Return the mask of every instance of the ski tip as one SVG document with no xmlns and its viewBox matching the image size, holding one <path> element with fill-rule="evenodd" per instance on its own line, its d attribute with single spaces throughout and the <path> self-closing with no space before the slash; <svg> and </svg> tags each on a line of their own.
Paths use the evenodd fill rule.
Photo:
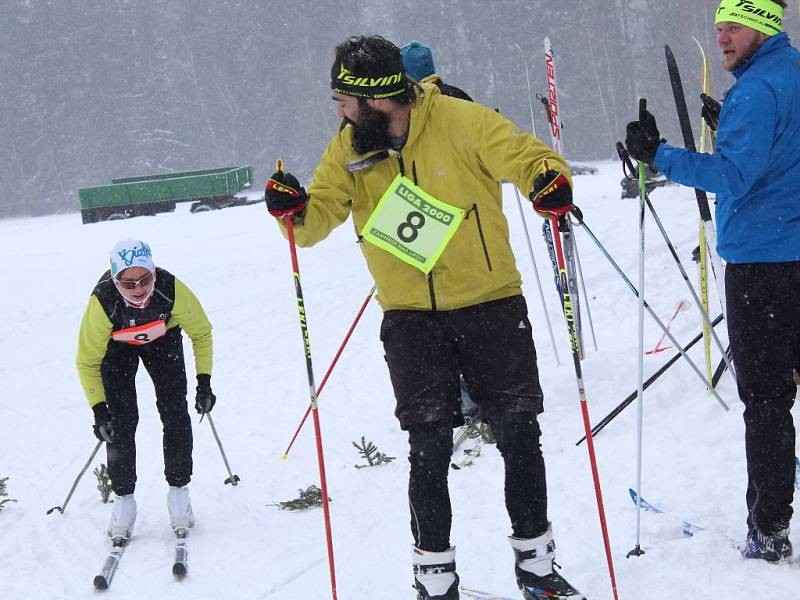
<svg viewBox="0 0 800 600">
<path fill-rule="evenodd" d="M 185 576 L 187 572 L 187 567 L 185 563 L 174 563 L 172 571 L 174 576 L 181 578 Z"/>
<path fill-rule="evenodd" d="M 103 575 L 96 575 L 93 581 L 94 588 L 99 590 L 103 590 L 108 589 L 108 582 Z"/>
</svg>

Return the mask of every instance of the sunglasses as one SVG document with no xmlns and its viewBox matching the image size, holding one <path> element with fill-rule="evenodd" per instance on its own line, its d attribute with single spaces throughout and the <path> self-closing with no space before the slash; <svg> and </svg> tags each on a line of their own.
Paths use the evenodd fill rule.
<svg viewBox="0 0 800 600">
<path fill-rule="evenodd" d="M 142 287 L 146 286 L 150 284 L 153 278 L 153 273 L 149 273 L 138 280 L 126 279 L 117 279 L 116 282 L 121 288 L 126 289 L 133 289 L 138 287 Z"/>
</svg>

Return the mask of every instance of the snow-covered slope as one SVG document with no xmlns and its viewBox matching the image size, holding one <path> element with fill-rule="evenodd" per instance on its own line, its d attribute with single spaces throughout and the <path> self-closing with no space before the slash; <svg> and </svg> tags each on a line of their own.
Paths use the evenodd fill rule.
<svg viewBox="0 0 800 600">
<path fill-rule="evenodd" d="M 213 386 L 219 400 L 212 415 L 240 486 L 223 485 L 227 473 L 208 424 L 195 422 L 195 472 L 191 488 L 197 526 L 190 539 L 189 576 L 177 583 L 171 573 L 173 537 L 168 524 L 158 416 L 151 384 L 142 368 L 139 378 L 138 485 L 139 521 L 108 595 L 118 599 L 169 598 L 316 599 L 331 598 L 321 510 L 293 513 L 266 505 L 296 497 L 298 490 L 319 482 L 312 423 L 309 419 L 287 461 L 279 460 L 307 405 L 308 391 L 287 243 L 261 205 L 190 215 L 182 206 L 175 214 L 82 226 L 77 215 L 0 221 L 3 257 L 1 266 L 0 469 L 13 499 L 0 513 L 0 598 L 73 599 L 96 597 L 91 582 L 103 563 L 107 542 L 103 533 L 110 507 L 101 503 L 90 471 L 81 482 L 64 515 L 44 513 L 62 501 L 94 445 L 90 415 L 74 369 L 77 328 L 91 288 L 107 264 L 107 252 L 118 238 L 139 237 L 151 243 L 156 263 L 174 272 L 196 292 L 213 322 L 215 346 Z M 669 516 L 642 514 L 642 557 L 625 559 L 635 543 L 635 512 L 627 490 L 635 485 L 636 407 L 632 405 L 595 439 L 621 599 L 668 600 L 675 598 L 792 598 L 800 595 L 800 566 L 743 562 L 735 547 L 745 534 L 745 470 L 741 408 L 730 376 L 724 377 L 719 391 L 732 408 L 725 413 L 682 361 L 644 394 L 643 498 L 707 528 L 690 539 L 682 535 L 679 521 Z M 406 493 L 407 441 L 393 418 L 394 400 L 378 337 L 381 309 L 372 301 L 320 398 L 320 416 L 326 457 L 339 599 L 400 599 L 413 597 Z M 538 217 L 524 207 L 561 361 L 558 367 L 550 344 L 513 193 L 506 188 L 506 209 L 533 322 L 547 411 L 541 416 L 551 512 L 563 573 L 593 600 L 612 598 L 585 447 L 574 444 L 584 434 L 574 373 Z M 503 501 L 502 462 L 495 448 L 487 447 L 472 467 L 450 473 L 458 570 L 465 585 L 516 598 L 512 553 L 505 538 L 511 532 Z M 599 350 L 590 345 L 583 366 L 590 413 L 595 423 L 636 387 L 637 301 L 590 240 L 580 229 L 577 235 Z M 315 248 L 299 250 L 316 379 L 318 384 L 372 283 L 348 223 Z M 587 222 L 635 283 L 637 279 L 637 201 L 619 199 L 619 163 L 602 163 L 599 175 L 576 178 L 576 197 Z M 654 225 L 648 220 L 646 298 L 664 321 L 689 295 Z M 697 239 L 697 214 L 692 191 L 671 186 L 654 191 L 653 201 L 689 271 L 696 272 L 689 258 Z M 398 460 L 374 469 L 354 469 L 359 457 L 351 443 L 363 435 Z M 684 344 L 701 329 L 700 315 L 694 309 L 679 314 L 672 329 Z M 646 376 L 656 370 L 674 351 L 646 357 Z M 647 317 L 645 345 L 653 346 L 662 333 Z M 691 354 L 700 363 L 703 351 L 698 346 Z"/>
</svg>

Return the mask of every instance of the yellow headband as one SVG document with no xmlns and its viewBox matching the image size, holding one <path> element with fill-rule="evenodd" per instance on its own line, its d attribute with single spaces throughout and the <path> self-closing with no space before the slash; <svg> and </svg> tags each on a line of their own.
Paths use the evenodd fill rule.
<svg viewBox="0 0 800 600">
<path fill-rule="evenodd" d="M 715 24 L 723 22 L 731 22 L 741 24 L 770 36 L 780 33 L 782 29 L 783 8 L 771 0 L 721 0 L 716 13 Z"/>
</svg>

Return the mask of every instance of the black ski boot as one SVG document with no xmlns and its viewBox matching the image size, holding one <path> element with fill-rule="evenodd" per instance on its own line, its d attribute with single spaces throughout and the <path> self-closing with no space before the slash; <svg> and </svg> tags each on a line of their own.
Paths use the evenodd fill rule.
<svg viewBox="0 0 800 600">
<path fill-rule="evenodd" d="M 748 535 L 745 546 L 741 551 L 743 558 L 748 559 L 761 559 L 766 561 L 775 563 L 787 561 L 791 559 L 793 550 L 791 542 L 788 537 L 789 533 L 788 529 L 781 530 L 772 535 L 768 535 L 763 533 L 756 528 Z"/>
<path fill-rule="evenodd" d="M 517 583 L 525 600 L 586 600 L 586 598 L 553 569 L 555 544 L 553 540 L 552 530 L 550 526 L 545 533 L 535 538 L 525 539 L 511 537 L 509 539 L 515 555 Z"/>
<path fill-rule="evenodd" d="M 459 600 L 459 578 L 455 571 L 455 548 L 453 547 L 444 552 L 432 552 L 421 550 L 415 547 L 413 551 L 413 568 L 415 579 L 414 587 L 417 591 L 417 600 Z"/>
</svg>

